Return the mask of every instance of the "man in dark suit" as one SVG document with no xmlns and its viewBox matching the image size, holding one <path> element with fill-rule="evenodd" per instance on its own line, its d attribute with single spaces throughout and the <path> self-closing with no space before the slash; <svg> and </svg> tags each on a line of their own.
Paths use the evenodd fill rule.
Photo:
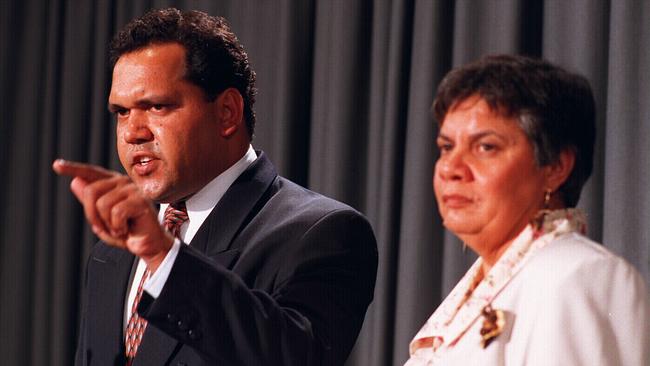
<svg viewBox="0 0 650 366">
<path fill-rule="evenodd" d="M 373 294 L 377 262 L 376 243 L 370 226 L 363 216 L 350 207 L 310 191 L 278 176 L 266 155 L 251 148 L 255 116 L 253 111 L 255 75 L 239 42 L 222 19 L 199 13 L 166 9 L 149 13 L 129 23 L 112 42 L 113 78 L 108 107 L 116 114 L 118 154 L 128 176 L 89 165 L 59 160 L 53 162 L 56 173 L 72 176 L 71 189 L 83 206 L 86 218 L 101 241 L 93 248 L 87 267 L 85 296 L 76 360 L 76 365 L 340 365 L 345 361 L 356 339 Z M 151 203 L 162 204 L 158 213 Z"/>
</svg>

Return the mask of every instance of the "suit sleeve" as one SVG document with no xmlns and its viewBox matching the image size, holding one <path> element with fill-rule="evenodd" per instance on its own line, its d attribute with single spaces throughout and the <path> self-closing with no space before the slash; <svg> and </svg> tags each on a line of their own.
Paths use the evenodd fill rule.
<svg viewBox="0 0 650 366">
<path fill-rule="evenodd" d="M 557 287 L 555 293 L 539 299 L 534 325 L 527 336 L 525 365 L 620 365 L 641 366 L 650 364 L 650 302 L 647 289 L 639 274 L 623 261 L 617 258 L 613 260 L 597 260 L 586 263 L 561 281 Z M 549 276 L 552 276 L 552 268 L 549 268 Z"/>
<path fill-rule="evenodd" d="M 349 353 L 361 327 L 367 307 L 372 300 L 377 266 L 376 243 L 369 224 L 361 215 L 351 210 L 341 210 L 328 213 L 305 230 L 294 245 L 287 246 L 278 262 L 278 253 L 269 253 L 274 257 L 275 265 L 263 261 L 259 273 L 275 277 L 273 288 L 266 292 L 250 286 L 236 274 L 211 261 L 190 247 L 183 245 L 160 296 L 156 300 L 144 294 L 139 311 L 150 323 L 195 350 L 208 362 L 233 365 L 342 365 Z"/>
</svg>

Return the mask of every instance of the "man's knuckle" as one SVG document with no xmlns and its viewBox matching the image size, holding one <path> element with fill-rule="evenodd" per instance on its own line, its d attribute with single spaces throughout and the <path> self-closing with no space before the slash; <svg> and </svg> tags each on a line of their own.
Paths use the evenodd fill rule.
<svg viewBox="0 0 650 366">
<path fill-rule="evenodd" d="M 84 200 L 87 200 L 92 201 L 96 200 L 97 192 L 96 187 L 92 185 L 88 185 L 83 188 L 82 194 L 83 193 Z"/>
<path fill-rule="evenodd" d="M 125 209 L 124 205 L 117 205 L 113 207 L 111 211 L 111 215 L 116 219 L 122 219 L 126 217 L 127 213 L 126 209 Z"/>
</svg>

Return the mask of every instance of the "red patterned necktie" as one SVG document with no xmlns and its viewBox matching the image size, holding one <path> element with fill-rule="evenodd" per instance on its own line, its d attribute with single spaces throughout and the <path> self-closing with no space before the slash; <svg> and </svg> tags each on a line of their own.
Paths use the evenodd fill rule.
<svg viewBox="0 0 650 366">
<path fill-rule="evenodd" d="M 125 341 L 127 362 L 126 365 L 130 366 L 137 351 L 139 346 L 147 324 L 146 320 L 140 317 L 137 312 L 137 307 L 142 295 L 144 281 L 148 278 L 150 273 L 148 269 L 146 269 L 139 284 L 138 289 L 131 308 L 131 315 L 127 324 Z"/>
<path fill-rule="evenodd" d="M 150 274 L 150 270 L 146 269 L 139 284 L 136 295 L 134 299 L 131 311 L 131 315 L 127 324 L 125 340 L 127 362 L 126 363 L 127 366 L 131 365 L 136 354 L 146 327 L 148 322 L 137 314 L 137 307 L 141 298 L 143 289 L 143 284 Z M 175 237 L 179 239 L 180 229 L 183 223 L 188 220 L 188 216 L 184 202 L 179 202 L 174 204 L 170 204 L 167 208 L 164 215 L 163 227 Z"/>
<path fill-rule="evenodd" d="M 164 218 L 163 227 L 167 230 L 175 237 L 180 239 L 180 229 L 183 223 L 188 220 L 188 216 L 184 200 L 173 204 L 170 204 L 165 211 Z"/>
</svg>

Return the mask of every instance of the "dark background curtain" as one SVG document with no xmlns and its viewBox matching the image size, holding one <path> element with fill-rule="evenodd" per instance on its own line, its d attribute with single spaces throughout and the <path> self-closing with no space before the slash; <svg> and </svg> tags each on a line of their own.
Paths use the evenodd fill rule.
<svg viewBox="0 0 650 366">
<path fill-rule="evenodd" d="M 75 345 L 81 284 L 88 251 L 94 240 L 68 187 L 68 180 L 54 176 L 49 166 L 56 157 L 85 161 L 119 169 L 114 146 L 114 123 L 105 108 L 110 82 L 105 46 L 113 34 L 130 19 L 152 8 L 171 6 L 199 9 L 227 18 L 245 46 L 258 76 L 258 126 L 254 146 L 265 150 L 282 174 L 315 190 L 351 204 L 369 217 L 378 238 L 380 264 L 375 297 L 349 365 L 400 365 L 406 360 L 409 340 L 476 257 L 463 251 L 458 241 L 442 229 L 431 189 L 432 166 L 436 156 L 430 107 L 439 79 L 451 68 L 490 53 L 519 53 L 541 56 L 587 76 L 594 88 L 598 107 L 598 132 L 594 174 L 586 186 L 579 206 L 589 214 L 590 236 L 629 260 L 650 282 L 650 26 L 650 1 L 620 0 L 519 1 L 515 0 L 437 1 L 430 0 L 130 1 L 1 0 L 0 5 L 0 196 L 0 354 L 5 365 L 71 365 Z"/>
</svg>

